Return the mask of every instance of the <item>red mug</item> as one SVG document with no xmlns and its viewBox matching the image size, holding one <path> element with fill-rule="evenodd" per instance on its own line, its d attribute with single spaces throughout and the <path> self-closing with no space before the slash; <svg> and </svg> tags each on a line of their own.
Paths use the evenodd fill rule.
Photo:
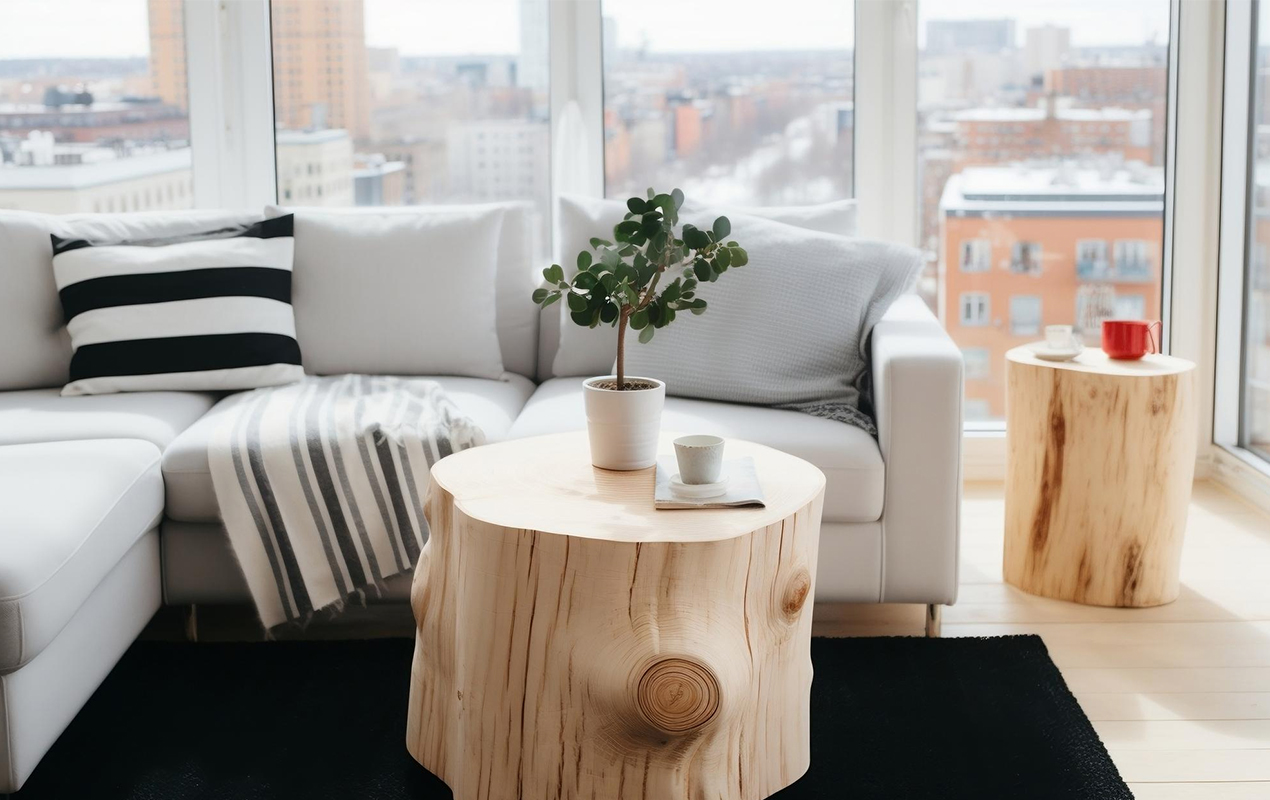
<svg viewBox="0 0 1270 800">
<path fill-rule="evenodd" d="M 1102 348 L 1110 358 L 1126 360 L 1140 359 L 1149 352 L 1154 353 L 1160 352 L 1157 338 L 1152 333 L 1152 328 L 1159 326 L 1162 334 L 1162 323 L 1158 321 L 1132 320 L 1105 320 L 1102 325 Z"/>
</svg>

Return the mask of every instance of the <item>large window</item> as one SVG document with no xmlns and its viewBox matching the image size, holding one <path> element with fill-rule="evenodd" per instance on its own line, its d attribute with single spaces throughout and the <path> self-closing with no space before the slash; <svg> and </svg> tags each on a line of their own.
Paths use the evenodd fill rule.
<svg viewBox="0 0 1270 800">
<path fill-rule="evenodd" d="M 278 202 L 298 206 L 365 206 L 517 200 L 531 201 L 544 212 L 549 199 L 548 3 L 531 0 L 440 0 L 424 3 L 407 0 L 271 0 Z"/>
<path fill-rule="evenodd" d="M 180 0 L 6 0 L 0 10 L 0 207 L 53 213 L 130 211 L 187 208 L 193 204 L 183 23 Z"/>
<path fill-rule="evenodd" d="M 1243 354 L 1241 375 L 1239 444 L 1270 461 L 1270 264 L 1265 256 L 1270 246 L 1270 6 L 1257 2 L 1255 11 L 1249 132 L 1251 139 L 1249 158 L 1247 243 L 1243 284 Z"/>
<path fill-rule="evenodd" d="M 967 407 L 982 410 L 994 421 L 1004 417 L 1004 351 L 1037 339 L 1042 323 L 1071 323 L 1084 328 L 1087 344 L 1098 345 L 1097 320 L 1121 311 L 1159 319 L 1162 293 L 1169 0 L 1105 0 L 1094 4 L 1058 0 L 920 0 L 918 18 L 918 191 L 920 244 L 928 253 L 929 273 L 920 286 L 960 346 L 987 349 L 993 379 L 967 383 Z M 1005 269 L 967 269 L 967 241 L 989 241 Z M 991 297 L 1010 312 L 1006 319 L 968 312 L 966 297 Z"/>
<path fill-rule="evenodd" d="M 783 205 L 816 203 L 853 197 L 852 167 L 854 118 L 853 66 L 854 32 L 852 1 L 797 0 L 744 4 L 723 0 L 603 0 L 604 122 L 604 163 L 606 192 L 611 198 L 643 193 L 647 187 L 681 187 L 693 202 L 734 205 Z"/>
</svg>

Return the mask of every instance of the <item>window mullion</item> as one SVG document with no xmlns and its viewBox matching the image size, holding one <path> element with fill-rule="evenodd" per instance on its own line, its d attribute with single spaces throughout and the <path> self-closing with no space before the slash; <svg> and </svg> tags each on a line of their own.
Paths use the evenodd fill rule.
<svg viewBox="0 0 1270 800">
<path fill-rule="evenodd" d="M 602 197 L 604 192 L 603 138 L 602 25 L 600 0 L 574 0 L 574 2 L 550 2 L 549 35 L 550 65 L 550 106 L 553 156 L 552 163 L 552 200 L 562 192 Z"/>
<path fill-rule="evenodd" d="M 195 205 L 201 207 L 250 208 L 276 201 L 270 34 L 268 0 L 185 0 L 184 9 Z"/>
<path fill-rule="evenodd" d="M 916 245 L 918 222 L 916 162 L 917 53 L 916 0 L 856 0 L 855 88 L 855 155 L 856 195 L 859 199 L 859 227 L 860 235 Z"/>
</svg>

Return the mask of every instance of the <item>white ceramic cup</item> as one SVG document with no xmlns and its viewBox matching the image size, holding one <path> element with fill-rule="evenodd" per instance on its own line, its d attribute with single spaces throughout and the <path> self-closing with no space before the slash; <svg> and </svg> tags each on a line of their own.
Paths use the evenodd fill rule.
<svg viewBox="0 0 1270 800">
<path fill-rule="evenodd" d="M 1049 325 L 1045 327 L 1045 339 L 1047 347 L 1054 350 L 1068 350 L 1074 348 L 1077 344 L 1071 325 Z"/>
<path fill-rule="evenodd" d="M 674 444 L 679 471 L 680 480 L 685 484 L 694 485 L 716 483 L 720 478 L 725 442 L 723 438 L 711 435 L 689 435 L 675 439 Z"/>
</svg>

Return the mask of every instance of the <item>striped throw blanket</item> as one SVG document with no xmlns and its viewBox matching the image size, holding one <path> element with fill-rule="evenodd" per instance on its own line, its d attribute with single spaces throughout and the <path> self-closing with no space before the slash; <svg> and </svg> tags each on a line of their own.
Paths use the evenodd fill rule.
<svg viewBox="0 0 1270 800">
<path fill-rule="evenodd" d="M 259 389 L 239 395 L 209 445 L 210 468 L 220 513 L 265 628 L 292 621 L 306 622 L 316 610 L 338 605 L 389 577 L 413 569 L 428 532 L 423 507 L 431 464 L 449 453 L 484 443 L 483 432 L 458 410 L 435 381 L 354 375 L 308 378 L 296 384 Z"/>
</svg>

